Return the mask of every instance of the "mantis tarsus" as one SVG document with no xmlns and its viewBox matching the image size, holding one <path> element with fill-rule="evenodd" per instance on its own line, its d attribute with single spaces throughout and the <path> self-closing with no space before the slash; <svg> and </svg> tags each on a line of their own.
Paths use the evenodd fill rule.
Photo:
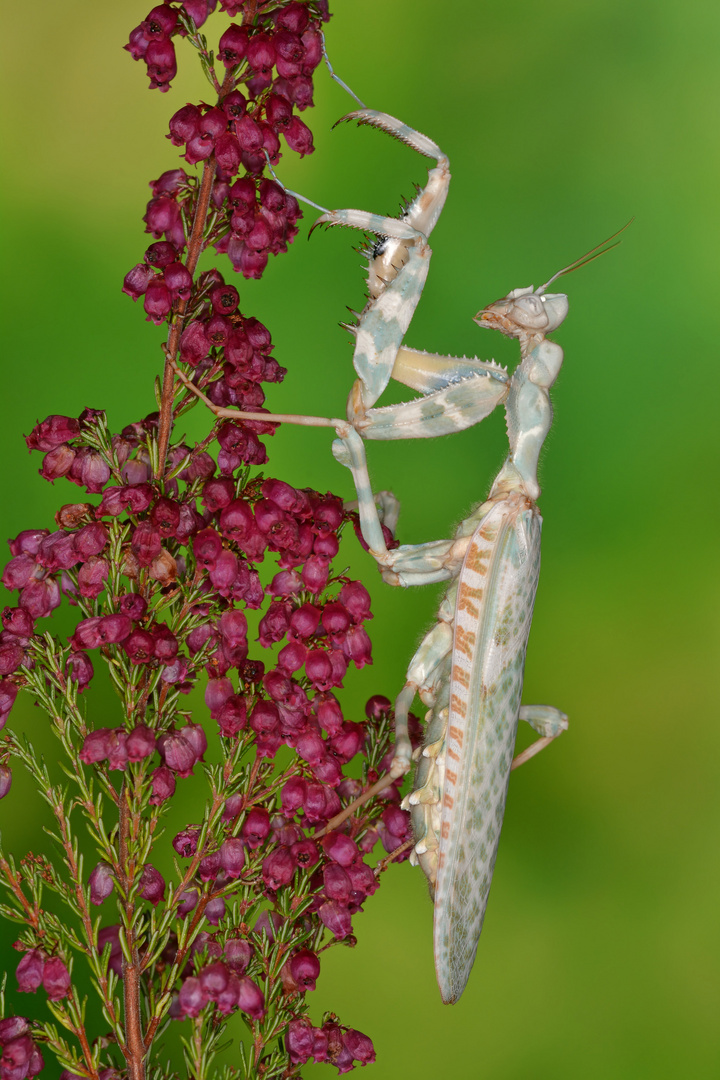
<svg viewBox="0 0 720 1080">
<path fill-rule="evenodd" d="M 363 536 L 387 583 L 403 586 L 448 581 L 436 622 L 415 651 L 396 705 L 396 749 L 391 771 L 364 798 L 406 773 L 412 765 L 407 716 L 416 694 L 429 707 L 425 744 L 418 762 L 415 790 L 404 801 L 412 813 L 416 841 L 413 855 L 428 877 L 435 904 L 434 929 L 436 974 L 444 1002 L 457 1002 L 466 985 L 478 945 L 497 851 L 519 718 L 527 721 L 541 737 L 514 761 L 516 766 L 535 754 L 567 728 L 567 716 L 551 706 L 521 706 L 524 662 L 539 571 L 541 519 L 536 502 L 540 492 L 537 479 L 538 456 L 553 419 L 549 391 L 560 370 L 564 352 L 545 336 L 559 327 L 568 312 L 567 296 L 545 291 L 557 275 L 539 289 L 517 289 L 480 311 L 475 321 L 520 341 L 521 360 L 512 375 L 493 363 L 424 353 L 405 347 L 402 342 L 423 289 L 431 254 L 427 239 L 442 210 L 450 178 L 448 159 L 432 141 L 388 115 L 364 109 L 347 117 L 381 128 L 437 162 L 425 186 L 398 219 L 353 210 L 326 211 L 317 223 L 355 227 L 380 237 L 370 253 L 367 304 L 354 328 L 356 380 L 348 402 L 348 421 L 263 413 L 261 418 L 334 426 L 339 437 L 332 447 L 338 460 L 352 470 Z M 459 525 L 452 539 L 388 549 L 368 473 L 363 439 L 428 438 L 461 430 L 483 420 L 500 402 L 505 406 L 510 452 L 487 497 Z M 413 402 L 382 408 L 373 407 L 392 377 L 424 395 Z M 601 253 L 601 246 L 560 272 L 566 273 Z M 219 415 L 253 418 L 253 414 L 211 407 Z M 384 492 L 383 506 L 393 515 L 397 504 Z"/>
</svg>

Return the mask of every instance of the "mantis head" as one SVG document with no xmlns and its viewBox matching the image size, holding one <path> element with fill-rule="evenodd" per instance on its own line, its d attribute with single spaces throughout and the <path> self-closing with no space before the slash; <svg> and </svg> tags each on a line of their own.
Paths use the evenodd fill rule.
<svg viewBox="0 0 720 1080">
<path fill-rule="evenodd" d="M 564 294 L 545 294 L 546 284 L 535 291 L 532 286 L 513 290 L 505 297 L 492 303 L 480 311 L 474 319 L 478 325 L 498 329 L 508 337 L 519 338 L 538 335 L 542 336 L 553 331 L 562 323 L 568 312 L 568 297 Z"/>
</svg>

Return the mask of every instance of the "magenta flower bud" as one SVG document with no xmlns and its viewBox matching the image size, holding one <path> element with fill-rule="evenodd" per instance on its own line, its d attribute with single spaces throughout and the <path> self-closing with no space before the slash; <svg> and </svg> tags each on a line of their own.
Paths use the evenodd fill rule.
<svg viewBox="0 0 720 1080">
<path fill-rule="evenodd" d="M 42 983 L 45 958 L 42 952 L 37 949 L 30 949 L 22 958 L 17 966 L 16 973 L 19 992 L 36 992 Z"/>
<path fill-rule="evenodd" d="M 328 690 L 333 685 L 332 674 L 332 665 L 329 656 L 325 651 L 318 649 L 313 649 L 308 652 L 305 665 L 306 674 L 313 686 L 322 691 Z"/>
<path fill-rule="evenodd" d="M 180 523 L 180 505 L 172 499 L 165 497 L 160 497 L 153 506 L 150 516 L 152 523 L 158 530 L 162 538 L 173 537 Z"/>
<path fill-rule="evenodd" d="M 70 976 L 66 965 L 58 955 L 45 960 L 42 979 L 43 986 L 48 996 L 49 1000 L 54 1001 L 60 1000 L 69 994 L 71 986 Z"/>
<path fill-rule="evenodd" d="M 265 1008 L 264 997 L 261 991 L 248 977 L 243 975 L 239 977 L 238 1008 L 254 1019 L 261 1019 L 265 1012 Z"/>
<path fill-rule="evenodd" d="M 199 893 L 197 889 L 187 889 L 182 892 L 178 899 L 178 913 L 180 917 L 184 917 L 194 910 L 197 905 L 199 898 Z"/>
<path fill-rule="evenodd" d="M 341 731 L 333 736 L 330 741 L 330 747 L 341 761 L 348 762 L 363 749 L 365 741 L 365 731 L 361 725 L 350 722 L 344 722 Z"/>
<path fill-rule="evenodd" d="M 198 876 L 202 882 L 214 881 L 220 871 L 220 861 L 219 852 L 213 852 L 200 860 L 198 871 Z"/>
<path fill-rule="evenodd" d="M 55 608 L 59 606 L 61 600 L 60 589 L 56 581 L 52 577 L 44 580 L 30 580 L 22 590 L 19 597 L 19 606 L 26 610 L 34 620 L 49 616 Z"/>
<path fill-rule="evenodd" d="M 191 976 L 184 980 L 178 996 L 180 1011 L 183 1016 L 197 1017 L 203 1008 L 207 1004 L 208 998 L 198 978 Z"/>
<path fill-rule="evenodd" d="M 221 734 L 227 737 L 232 737 L 238 734 L 240 730 L 245 728 L 247 721 L 247 708 L 244 698 L 238 695 L 232 695 L 222 707 L 217 717 L 218 725 Z"/>
<path fill-rule="evenodd" d="M 309 15 L 306 4 L 293 0 L 278 11 L 276 19 L 276 25 L 279 29 L 291 31 L 292 33 L 301 34 L 307 28 L 309 20 Z"/>
<path fill-rule="evenodd" d="M 157 88 L 162 92 L 166 92 L 177 71 L 175 50 L 171 40 L 152 40 L 148 46 L 144 58 L 147 65 L 147 71 L 150 78 L 150 89 Z"/>
<path fill-rule="evenodd" d="M 188 672 L 188 665 L 186 660 L 182 658 L 176 658 L 172 663 L 165 666 L 161 676 L 161 680 L 171 685 L 182 683 L 186 680 Z"/>
<path fill-rule="evenodd" d="M 368 896 L 375 892 L 378 887 L 378 883 L 370 866 L 363 862 L 359 862 L 350 865 L 347 869 L 347 873 L 354 893 L 359 893 Z"/>
<path fill-rule="evenodd" d="M 16 643 L 9 642 L 4 644 L 0 645 L 0 676 L 6 676 L 11 674 L 19 668 L 24 660 L 24 652 L 22 647 Z"/>
<path fill-rule="evenodd" d="M 88 881 L 90 896 L 90 901 L 95 905 L 101 905 L 108 896 L 110 896 L 114 888 L 114 882 L 110 866 L 104 862 L 99 862 L 90 875 Z"/>
<path fill-rule="evenodd" d="M 289 962 L 290 972 L 295 983 L 303 990 L 315 991 L 316 981 L 320 972 L 320 962 L 316 954 L 307 949 L 302 949 L 295 954 Z"/>
<path fill-rule="evenodd" d="M 58 446 L 75 438 L 80 434 L 80 425 L 77 419 L 55 414 L 49 416 L 43 421 L 37 424 L 26 438 L 26 444 L 30 450 L 36 449 L 46 452 L 51 450 Z"/>
<path fill-rule="evenodd" d="M 187 858 L 195 854 L 197 849 L 197 843 L 200 832 L 199 827 L 188 826 L 176 835 L 171 842 L 174 849 L 180 857 Z"/>
<path fill-rule="evenodd" d="M 150 283 L 156 276 L 154 268 L 143 263 L 137 265 L 126 274 L 123 283 L 122 292 L 128 295 L 133 301 L 137 301 L 140 296 L 144 295 Z"/>
<path fill-rule="evenodd" d="M 3 678 L 0 682 L 0 726 L 1 728 L 10 712 L 17 697 L 18 689 L 17 685 L 11 681 Z"/>
<path fill-rule="evenodd" d="M 228 478 L 209 479 L 203 486 L 201 499 L 204 506 L 213 513 L 226 507 L 232 502 L 235 490 L 235 481 Z"/>
<path fill-rule="evenodd" d="M 110 732 L 108 755 L 108 768 L 112 770 L 124 770 L 127 766 L 128 762 L 128 758 L 126 746 L 126 733 L 121 729 L 115 729 Z"/>
<path fill-rule="evenodd" d="M 249 36 L 246 28 L 232 24 L 221 37 L 219 42 L 218 57 L 227 68 L 235 67 L 247 54 Z"/>
<path fill-rule="evenodd" d="M 198 977 L 201 985 L 210 1000 L 215 1000 L 226 989 L 229 980 L 230 974 L 225 964 L 219 961 L 205 967 L 199 972 Z"/>
<path fill-rule="evenodd" d="M 307 786 L 305 781 L 299 777 L 291 777 L 284 785 L 281 792 L 281 803 L 283 814 L 287 817 L 291 817 L 295 814 L 297 810 L 303 806 L 307 792 Z"/>
<path fill-rule="evenodd" d="M 322 557 L 315 555 L 311 555 L 306 561 L 301 574 L 302 585 L 309 591 L 314 594 L 322 591 L 327 584 L 329 573 L 329 561 Z"/>
<path fill-rule="evenodd" d="M 291 845 L 291 851 L 298 865 L 302 869 L 308 869 L 317 864 L 320 857 L 320 852 L 318 846 L 314 841 L 307 839 L 301 839 Z"/>
<path fill-rule="evenodd" d="M 181 358 L 183 362 L 195 367 L 199 362 L 207 357 L 210 347 L 210 343 L 207 337 L 205 326 L 202 322 L 195 320 L 186 327 L 181 336 L 180 345 Z"/>
<path fill-rule="evenodd" d="M 341 729 L 343 721 L 343 716 L 341 708 L 336 698 L 331 694 L 327 694 L 320 697 L 316 696 L 314 704 L 314 711 L 319 725 L 331 736 L 337 734 Z"/>
<path fill-rule="evenodd" d="M 241 149 L 236 136 L 229 132 L 219 136 L 215 144 L 215 155 L 216 161 L 220 169 L 227 175 L 232 176 L 238 171 L 241 158 Z"/>
<path fill-rule="evenodd" d="M 225 840 L 221 845 L 219 850 L 220 860 L 220 865 L 225 871 L 228 877 L 233 880 L 239 877 L 242 871 L 245 862 L 244 845 L 242 840 L 236 836 Z"/>
<path fill-rule="evenodd" d="M 191 296 L 193 281 L 192 276 L 185 266 L 181 262 L 176 262 L 164 268 L 163 275 L 163 280 L 169 291 L 172 301 L 182 300 L 186 300 Z"/>
<path fill-rule="evenodd" d="M 117 614 L 100 617 L 96 629 L 101 644 L 118 644 L 125 640 L 132 631 L 132 622 L 126 615 Z M 76 637 L 82 625 L 82 623 L 76 629 Z M 90 619 L 84 621 L 90 623 Z"/>
<path fill-rule="evenodd" d="M 206 528 L 195 535 L 193 539 L 193 552 L 198 566 L 208 569 L 214 568 L 222 548 L 222 540 L 213 528 Z"/>
<path fill-rule="evenodd" d="M 224 953 L 224 959 L 227 967 L 236 975 L 241 975 L 247 967 L 253 955 L 253 948 L 249 941 L 243 938 L 232 938 L 225 942 Z"/>
<path fill-rule="evenodd" d="M 246 54 L 249 65 L 255 73 L 266 73 L 273 67 L 276 61 L 276 53 L 270 37 L 264 33 L 260 32 L 253 35 L 249 41 Z"/>
<path fill-rule="evenodd" d="M 0 1046 L 5 1046 L 12 1041 L 30 1033 L 29 1028 L 28 1021 L 22 1017 L 11 1016 L 0 1021 Z"/>
<path fill-rule="evenodd" d="M 247 620 L 242 610 L 238 609 L 231 609 L 222 613 L 218 625 L 221 636 L 232 646 L 237 646 L 241 644 L 245 644 L 247 639 Z"/>
<path fill-rule="evenodd" d="M 325 853 L 332 861 L 338 863 L 341 867 L 346 867 L 360 859 L 360 855 L 356 843 L 349 837 L 343 833 L 331 831 L 322 838 L 321 844 Z"/>
<path fill-rule="evenodd" d="M 126 616 L 133 621 L 139 621 L 145 615 L 147 608 L 147 602 L 144 597 L 136 593 L 129 593 L 119 597 L 119 605 L 120 613 Z"/>
<path fill-rule="evenodd" d="M 151 40 L 161 40 L 171 36 L 177 24 L 178 12 L 164 3 L 153 8 L 141 25 L 147 37 Z"/>
<path fill-rule="evenodd" d="M 156 658 L 165 664 L 172 662 L 176 657 L 178 650 L 178 640 L 166 625 L 160 625 L 153 628 L 152 634 L 154 645 L 154 654 Z"/>
<path fill-rule="evenodd" d="M 46 454 L 39 472 L 42 477 L 50 482 L 69 474 L 72 468 L 77 452 L 67 444 L 63 444 Z"/>
<path fill-rule="evenodd" d="M 198 651 L 209 641 L 217 639 L 217 632 L 211 623 L 206 623 L 197 627 L 188 635 L 187 642 L 188 650 L 192 656 Z"/>
<path fill-rule="evenodd" d="M 303 760 L 307 761 L 311 768 L 318 766 L 324 761 L 327 755 L 327 749 L 324 741 L 318 732 L 308 728 L 298 737 L 296 744 L 297 753 Z"/>
<path fill-rule="evenodd" d="M 277 728 L 279 724 L 279 713 L 276 705 L 269 701 L 261 700 L 256 703 L 249 721 L 251 729 L 259 735 L 265 735 L 274 732 Z"/>
<path fill-rule="evenodd" d="M 152 561 L 161 552 L 161 536 L 159 530 L 149 521 L 142 521 L 133 531 L 131 543 L 132 550 L 141 566 L 149 566 Z"/>
<path fill-rule="evenodd" d="M 330 899 L 319 907 L 318 914 L 321 921 L 333 934 L 336 938 L 341 939 L 349 935 L 352 931 L 352 921 L 348 909 L 338 902 Z"/>
<path fill-rule="evenodd" d="M 135 728 L 128 732 L 126 738 L 126 747 L 128 755 L 129 762 L 137 762 L 146 758 L 154 753 L 156 744 L 156 733 L 144 724 L 137 724 Z"/>
<path fill-rule="evenodd" d="M 147 321 L 151 321 L 156 325 L 162 324 L 165 320 L 172 307 L 172 296 L 166 284 L 159 278 L 155 277 L 149 283 L 145 292 L 144 307 L 147 317 Z"/>
<path fill-rule="evenodd" d="M 174 262 L 177 261 L 178 251 L 174 245 L 166 241 L 159 241 L 149 246 L 144 253 L 144 261 L 151 266 L 162 269 Z M 186 108 L 196 108 L 193 106 L 186 106 Z"/>
<path fill-rule="evenodd" d="M 175 777 L 169 768 L 165 766 L 160 766 L 154 770 L 151 776 L 152 790 L 152 795 L 149 801 L 151 805 L 160 805 L 174 794 L 176 785 Z"/>
<path fill-rule="evenodd" d="M 140 879 L 140 884 L 138 890 L 138 894 L 155 906 L 164 899 L 165 891 L 165 882 L 162 876 L 158 870 L 147 862 L 143 867 Z"/>
<path fill-rule="evenodd" d="M 307 649 L 305 645 L 298 641 L 292 641 L 282 649 L 278 656 L 278 667 L 284 672 L 291 674 L 300 669 L 304 665 L 307 654 Z"/>
<path fill-rule="evenodd" d="M 292 880 L 296 867 L 295 860 L 289 848 L 284 846 L 276 847 L 262 862 L 262 878 L 269 889 L 275 890 L 287 884 Z"/>
<path fill-rule="evenodd" d="M 106 760 L 110 752 L 113 739 L 113 733 L 111 729 L 100 728 L 90 732 L 85 738 L 79 756 L 81 761 L 86 764 L 92 764 Z"/>
<path fill-rule="evenodd" d="M 123 642 L 123 646 L 132 664 L 143 664 L 148 663 L 155 658 L 155 641 L 152 634 L 136 626 Z"/>
<path fill-rule="evenodd" d="M 205 703 L 209 710 L 212 718 L 217 718 L 222 707 L 234 692 L 231 681 L 227 678 L 211 679 L 208 680 L 205 692 Z"/>
<path fill-rule="evenodd" d="M 16 608 L 6 607 L 2 613 L 2 624 L 5 630 L 14 635 L 21 637 L 31 637 L 34 631 L 34 621 L 28 612 L 20 608 Z"/>
<path fill-rule="evenodd" d="M 66 667 L 66 674 L 77 683 L 80 691 L 84 690 L 86 686 L 90 686 L 95 670 L 89 656 L 83 652 L 71 652 Z"/>
<path fill-rule="evenodd" d="M 101 956 L 106 947 L 110 945 L 109 968 L 119 976 L 122 974 L 122 950 L 119 938 L 119 932 L 120 928 L 119 924 L 115 924 L 102 928 L 98 932 L 98 949 Z"/>
<path fill-rule="evenodd" d="M 248 847 L 253 850 L 259 848 L 266 840 L 270 832 L 270 821 L 268 811 L 261 807 L 253 807 L 246 817 L 241 830 L 242 837 Z"/>
<path fill-rule="evenodd" d="M 226 907 L 225 899 L 222 897 L 216 897 L 207 903 L 204 913 L 207 920 L 211 925 L 217 926 L 221 922 L 225 915 Z"/>
<path fill-rule="evenodd" d="M 290 1021 L 285 1038 L 285 1044 L 291 1063 L 301 1065 L 307 1063 L 313 1055 L 314 1041 L 314 1032 L 309 1020 L 303 1018 Z"/>
<path fill-rule="evenodd" d="M 348 905 L 353 889 L 350 877 L 342 867 L 334 863 L 330 863 L 323 868 L 323 885 L 325 894 L 328 899 L 337 901 L 341 904 Z"/>
<path fill-rule="evenodd" d="M 189 723 L 181 729 L 181 734 L 192 747 L 196 755 L 196 760 L 201 761 L 207 748 L 207 737 L 201 725 Z"/>
<path fill-rule="evenodd" d="M 216 314 L 227 315 L 231 314 L 237 310 L 239 303 L 239 295 L 237 290 L 234 286 L 222 284 L 215 287 L 210 293 L 210 299 L 213 310 Z"/>
<path fill-rule="evenodd" d="M 109 535 L 105 526 L 100 522 L 95 522 L 84 526 L 75 534 L 74 539 L 75 549 L 80 560 L 83 561 L 93 556 L 99 555 L 104 549 L 108 541 Z"/>
<path fill-rule="evenodd" d="M 27 1075 L 27 1070 L 34 1048 L 33 1040 L 29 1034 L 25 1034 L 10 1040 L 4 1044 L 0 1067 L 2 1071 L 3 1080 L 20 1080 Z"/>
<path fill-rule="evenodd" d="M 343 1034 L 343 1041 L 348 1051 L 352 1054 L 353 1060 L 360 1062 L 362 1066 L 375 1062 L 375 1053 L 373 1044 L 369 1037 L 354 1029 L 350 1029 Z"/>
<path fill-rule="evenodd" d="M 289 124 L 283 129 L 283 133 L 290 149 L 300 154 L 301 157 L 313 152 L 314 148 L 312 133 L 308 127 L 297 117 L 293 117 Z"/>
<path fill-rule="evenodd" d="M 354 663 L 357 668 L 361 668 L 367 664 L 372 664 L 371 643 L 368 634 L 362 625 L 357 625 L 350 628 L 342 642 L 342 650 L 345 656 Z"/>
<path fill-rule="evenodd" d="M 8 541 L 12 556 L 31 555 L 36 555 L 43 539 L 50 534 L 48 529 L 38 529 L 36 530 L 23 530 L 13 539 Z"/>
<path fill-rule="evenodd" d="M 333 635 L 344 634 L 348 629 L 350 625 L 350 614 L 343 604 L 336 602 L 332 602 L 325 605 L 322 614 L 322 623 L 324 628 L 329 635 Z"/>
<path fill-rule="evenodd" d="M 360 581 L 351 581 L 342 586 L 338 598 L 348 611 L 354 623 L 361 623 L 372 617 L 370 610 L 370 595 Z"/>
<path fill-rule="evenodd" d="M 289 619 L 291 633 L 302 639 L 307 639 L 316 633 L 320 622 L 321 612 L 317 607 L 309 603 L 305 603 L 300 607 L 293 611 Z"/>
<path fill-rule="evenodd" d="M 165 733 L 158 738 L 157 748 L 167 767 L 178 774 L 182 779 L 192 774 L 197 758 L 194 748 L 186 738 L 180 733 Z"/>
<path fill-rule="evenodd" d="M 199 133 L 201 114 L 199 109 L 194 104 L 186 104 L 171 117 L 169 124 L 170 135 L 168 136 L 173 146 L 180 146 L 187 142 Z"/>
</svg>

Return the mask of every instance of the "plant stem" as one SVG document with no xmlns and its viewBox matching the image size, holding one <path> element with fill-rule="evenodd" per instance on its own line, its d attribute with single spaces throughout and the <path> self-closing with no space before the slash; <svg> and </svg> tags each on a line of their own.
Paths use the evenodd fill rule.
<svg viewBox="0 0 720 1080">
<path fill-rule="evenodd" d="M 145 1061 L 146 1053 L 142 1032 L 142 1024 L 140 1002 L 140 966 L 134 930 L 135 906 L 132 900 L 124 901 L 125 915 L 125 929 L 127 944 L 131 959 L 123 958 L 124 1015 L 125 1043 L 123 1050 L 128 1069 L 129 1080 L 145 1080 Z M 131 876 L 128 872 L 128 843 L 130 832 L 130 807 L 131 793 L 124 782 L 120 800 L 119 813 L 119 859 L 123 874 L 124 892 L 128 892 L 131 885 Z"/>
</svg>

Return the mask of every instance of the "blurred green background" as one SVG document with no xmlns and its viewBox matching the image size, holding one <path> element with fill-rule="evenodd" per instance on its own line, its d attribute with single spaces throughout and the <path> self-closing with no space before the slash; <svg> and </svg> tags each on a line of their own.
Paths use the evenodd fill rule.
<svg viewBox="0 0 720 1080">
<path fill-rule="evenodd" d="M 415 1073 L 487 1080 L 706 1077 L 718 1076 L 720 751 L 716 679 L 718 667 L 717 328 L 720 8 L 703 0 L 598 0 L 594 3 L 376 0 L 336 5 L 327 38 L 334 66 L 369 104 L 399 116 L 435 138 L 449 155 L 455 179 L 434 237 L 430 277 L 407 341 L 413 346 L 515 362 L 515 345 L 479 332 L 470 318 L 484 304 L 514 287 L 537 283 L 636 216 L 619 249 L 566 281 L 572 312 L 558 335 L 567 359 L 554 393 L 555 423 L 542 458 L 543 568 L 527 662 L 525 701 L 551 701 L 571 715 L 571 732 L 514 777 L 487 919 L 470 985 L 457 1007 L 441 1006 L 432 971 L 431 908 L 420 872 L 405 865 L 390 873 L 357 922 L 358 948 L 331 950 L 313 1004 L 315 1020 L 329 1007 L 376 1042 L 376 1080 Z M 56 507 L 77 497 L 76 488 L 42 483 L 21 439 L 39 417 L 105 406 L 115 430 L 150 411 L 161 336 L 120 291 L 121 279 L 148 245 L 141 227 L 149 180 L 178 161 L 164 135 L 173 110 L 210 93 L 185 49 L 171 94 L 148 93 L 144 71 L 120 47 L 148 4 L 39 1 L 6 7 L 3 31 L 4 180 L 2 505 L 4 536 L 51 523 Z M 337 322 L 363 302 L 363 276 L 351 233 L 340 231 L 300 238 L 257 282 L 240 283 L 242 308 L 267 322 L 288 377 L 269 393 L 269 406 L 284 411 L 340 414 L 351 379 L 350 345 Z M 331 126 L 352 104 L 319 68 L 311 123 L 317 152 L 302 161 L 287 151 L 278 169 L 282 179 L 321 204 L 393 212 L 425 174 L 425 161 L 374 130 Z M 476 429 L 440 441 L 371 446 L 373 480 L 402 499 L 401 541 L 441 538 L 484 494 L 507 446 L 499 414 Z M 352 540 L 346 557 L 374 594 L 374 665 L 349 678 L 344 702 L 351 716 L 371 693 L 396 694 L 413 647 L 433 618 L 437 589 L 390 590 Z M 271 443 L 271 475 L 349 496 L 348 475 L 331 459 L 328 433 L 284 428 Z M 45 843 L 33 823 L 41 803 L 19 775 L 12 796 L 0 806 L 5 841 L 19 853 Z M 23 702 L 11 722 L 38 736 L 43 717 Z M 95 723 L 114 723 L 111 697 L 95 699 Z M 1 959 L 13 971 L 12 932 L 2 942 Z M 215 42 L 228 18 L 215 15 L 206 29 Z M 187 422 L 191 437 L 206 429 L 198 409 Z M 310 1066 L 307 1076 L 333 1076 L 330 1066 Z"/>
</svg>

